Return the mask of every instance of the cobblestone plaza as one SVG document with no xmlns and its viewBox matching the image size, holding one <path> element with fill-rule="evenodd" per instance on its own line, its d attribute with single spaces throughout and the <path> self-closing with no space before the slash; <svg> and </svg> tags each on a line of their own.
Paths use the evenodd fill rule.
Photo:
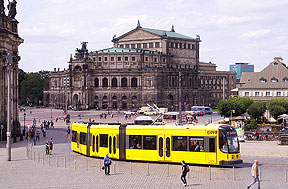
<svg viewBox="0 0 288 189">
<path fill-rule="evenodd" d="M 72 152 L 69 159 L 66 126 L 62 120 L 57 122 L 54 129 L 47 129 L 47 136 L 44 140 L 41 134 L 40 141 L 37 141 L 37 145 L 32 147 L 32 151 L 27 158 L 26 153 L 27 140 L 12 144 L 12 162 L 6 162 L 6 154 L 5 143 L 1 143 L 0 154 L 0 164 L 1 170 L 5 170 L 0 179 L 1 188 L 182 188 L 180 177 L 181 166 L 177 164 L 161 164 L 142 162 L 113 161 L 111 168 L 111 175 L 106 177 L 101 169 L 102 163 L 102 159 L 88 157 Z M 209 167 L 196 165 L 190 166 L 191 170 L 188 176 L 188 188 L 246 188 L 251 181 L 250 169 L 254 160 L 258 159 L 260 163 L 261 173 L 261 188 L 287 188 L 286 175 L 285 171 L 288 167 L 288 147 L 279 145 L 275 142 L 250 142 L 241 143 L 241 152 L 244 163 L 235 167 L 233 176 L 233 167 L 210 167 L 211 173 L 209 175 Z M 28 113 L 26 123 L 32 121 L 31 117 L 40 117 L 41 120 L 48 119 L 51 115 L 50 109 L 40 110 L 33 109 L 31 115 Z M 50 157 L 44 155 L 45 145 L 44 147 L 45 140 L 49 139 L 53 136 L 54 146 L 55 149 Z M 82 111 L 81 120 L 87 121 L 89 114 L 95 114 L 95 112 Z M 62 112 L 53 109 L 52 115 L 53 119 Z M 75 116 L 71 116 L 73 121 L 77 121 L 81 119 L 76 115 L 80 112 L 74 112 Z M 20 113 L 20 119 L 23 123 L 23 119 Z M 208 119 L 204 115 L 203 119 Z M 122 115 L 120 121 L 123 121 Z"/>
</svg>

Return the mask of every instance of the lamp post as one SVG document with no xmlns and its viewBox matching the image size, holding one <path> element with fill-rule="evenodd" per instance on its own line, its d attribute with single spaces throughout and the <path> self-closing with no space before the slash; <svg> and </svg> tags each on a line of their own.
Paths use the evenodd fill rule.
<svg viewBox="0 0 288 189">
<path fill-rule="evenodd" d="M 7 134 L 6 132 L 7 138 L 7 143 L 8 161 L 11 161 L 11 73 L 12 55 L 10 54 L 7 55 L 8 60 L 8 64 L 7 65 L 8 69 L 7 84 L 8 85 L 7 88 L 8 95 L 7 100 Z"/>
<path fill-rule="evenodd" d="M 23 132 L 23 136 L 25 136 L 25 123 L 26 117 L 26 113 L 23 114 L 24 120 L 24 125 Z"/>
</svg>

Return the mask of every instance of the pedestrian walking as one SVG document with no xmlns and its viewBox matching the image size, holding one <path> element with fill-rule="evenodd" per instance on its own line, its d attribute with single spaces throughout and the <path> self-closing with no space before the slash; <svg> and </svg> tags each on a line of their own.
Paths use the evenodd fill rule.
<svg viewBox="0 0 288 189">
<path fill-rule="evenodd" d="M 182 173 L 180 178 L 183 183 L 183 186 L 187 186 L 187 183 L 186 178 L 187 172 L 191 171 L 189 170 L 189 166 L 186 164 L 184 160 L 180 163 L 182 163 Z"/>
<path fill-rule="evenodd" d="M 40 140 L 40 133 L 39 129 L 37 129 L 36 134 L 36 140 Z"/>
<path fill-rule="evenodd" d="M 49 141 L 49 155 L 53 154 L 52 153 L 53 147 L 54 143 L 53 145 L 53 140 L 52 137 Z"/>
<path fill-rule="evenodd" d="M 252 183 L 250 185 L 249 184 L 247 188 L 250 189 L 252 185 L 254 185 L 257 181 L 258 183 L 258 189 L 260 189 L 260 184 L 259 175 L 258 160 L 255 160 L 253 166 L 252 164 L 251 172 L 253 179 L 254 179 Z"/>
<path fill-rule="evenodd" d="M 46 130 L 47 129 L 43 128 L 42 132 L 43 134 L 44 139 L 46 136 Z"/>
<path fill-rule="evenodd" d="M 110 169 L 111 161 L 108 155 L 108 153 L 106 153 L 106 155 L 104 159 L 104 163 L 105 175 L 110 175 Z"/>
<path fill-rule="evenodd" d="M 54 128 L 54 123 L 52 119 L 50 123 L 51 124 L 51 128 Z"/>
<path fill-rule="evenodd" d="M 49 141 L 47 139 L 45 147 L 46 156 L 47 154 L 48 156 L 50 148 L 49 147 Z"/>
</svg>

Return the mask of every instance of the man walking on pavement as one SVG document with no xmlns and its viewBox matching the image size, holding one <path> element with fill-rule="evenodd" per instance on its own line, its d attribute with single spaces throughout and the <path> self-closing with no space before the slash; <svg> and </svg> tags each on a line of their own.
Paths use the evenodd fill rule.
<svg viewBox="0 0 288 189">
<path fill-rule="evenodd" d="M 251 173 L 254 180 L 247 188 L 250 189 L 252 185 L 254 185 L 257 181 L 258 183 L 258 189 L 260 189 L 260 184 L 259 175 L 258 160 L 255 160 L 253 166 L 252 164 Z"/>
</svg>

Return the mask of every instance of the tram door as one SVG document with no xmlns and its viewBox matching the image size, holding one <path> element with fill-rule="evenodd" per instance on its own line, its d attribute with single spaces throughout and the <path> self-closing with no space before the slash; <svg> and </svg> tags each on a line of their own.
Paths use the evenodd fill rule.
<svg viewBox="0 0 288 189">
<path fill-rule="evenodd" d="M 161 161 L 171 161 L 171 136 L 167 135 L 158 135 L 158 160 Z"/>
<path fill-rule="evenodd" d="M 95 153 L 96 157 L 99 157 L 99 142 L 100 138 L 99 140 L 99 135 L 98 132 L 95 136 Z"/>
<path fill-rule="evenodd" d="M 165 135 L 165 161 L 171 161 L 171 135 Z"/>
<path fill-rule="evenodd" d="M 117 156 L 117 138 L 116 134 L 109 134 L 108 140 L 109 150 L 109 157 L 114 158 L 112 157 L 116 158 Z"/>
<path fill-rule="evenodd" d="M 216 164 L 217 162 L 217 155 L 216 151 L 217 153 L 216 146 L 217 146 L 216 143 L 216 137 L 208 137 L 206 138 L 205 139 L 205 148 L 208 150 L 205 150 L 206 154 L 206 162 L 210 164 Z"/>
</svg>

